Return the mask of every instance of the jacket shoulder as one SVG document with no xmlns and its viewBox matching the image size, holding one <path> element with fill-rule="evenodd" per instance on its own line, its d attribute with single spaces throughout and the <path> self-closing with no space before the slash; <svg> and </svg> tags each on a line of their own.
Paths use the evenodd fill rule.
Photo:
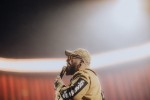
<svg viewBox="0 0 150 100">
<path fill-rule="evenodd" d="M 84 70 L 79 70 L 81 71 L 77 71 L 73 76 L 71 79 L 71 80 L 81 77 L 79 78 L 89 79 L 89 77 L 88 72 L 87 72 Z"/>
</svg>

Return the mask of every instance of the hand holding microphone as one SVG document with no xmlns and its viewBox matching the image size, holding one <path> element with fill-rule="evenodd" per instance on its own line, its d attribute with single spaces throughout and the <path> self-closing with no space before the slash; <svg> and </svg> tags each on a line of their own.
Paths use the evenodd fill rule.
<svg viewBox="0 0 150 100">
<path fill-rule="evenodd" d="M 62 80 L 62 78 L 66 72 L 66 70 L 67 66 L 64 66 L 61 71 L 59 75 L 57 77 L 54 82 L 54 86 L 55 90 L 63 86 L 64 84 Z"/>
</svg>

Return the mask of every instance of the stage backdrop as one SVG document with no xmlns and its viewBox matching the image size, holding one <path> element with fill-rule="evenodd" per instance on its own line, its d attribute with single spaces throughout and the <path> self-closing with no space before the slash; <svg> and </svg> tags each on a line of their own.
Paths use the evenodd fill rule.
<svg viewBox="0 0 150 100">
<path fill-rule="evenodd" d="M 106 100 L 150 100 L 150 63 L 146 62 L 142 63 L 136 62 L 136 64 L 134 63 L 120 65 L 107 67 L 96 69 L 95 69 L 101 81 L 102 88 L 105 94 Z M 20 73 L 8 72 L 0 71 L 0 100 L 54 100 L 55 96 L 54 97 L 54 92 L 53 83 L 55 78 L 58 73 Z M 64 81 L 66 82 L 64 83 L 68 83 L 68 76 L 67 78 L 65 77 Z"/>
</svg>

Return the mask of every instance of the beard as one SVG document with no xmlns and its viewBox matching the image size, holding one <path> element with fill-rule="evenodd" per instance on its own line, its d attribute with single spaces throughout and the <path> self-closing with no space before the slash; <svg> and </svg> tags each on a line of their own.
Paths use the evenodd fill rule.
<svg viewBox="0 0 150 100">
<path fill-rule="evenodd" d="M 68 64 L 67 68 L 66 69 L 66 75 L 72 75 L 76 72 L 78 71 L 77 68 L 77 64 L 75 63 L 71 64 Z"/>
</svg>

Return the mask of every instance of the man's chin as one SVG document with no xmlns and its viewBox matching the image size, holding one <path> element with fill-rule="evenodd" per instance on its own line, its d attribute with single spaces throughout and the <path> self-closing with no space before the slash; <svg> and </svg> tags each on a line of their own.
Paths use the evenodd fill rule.
<svg viewBox="0 0 150 100">
<path fill-rule="evenodd" d="M 72 75 L 77 71 L 76 67 L 72 66 L 67 66 L 66 71 L 66 75 Z"/>
</svg>

